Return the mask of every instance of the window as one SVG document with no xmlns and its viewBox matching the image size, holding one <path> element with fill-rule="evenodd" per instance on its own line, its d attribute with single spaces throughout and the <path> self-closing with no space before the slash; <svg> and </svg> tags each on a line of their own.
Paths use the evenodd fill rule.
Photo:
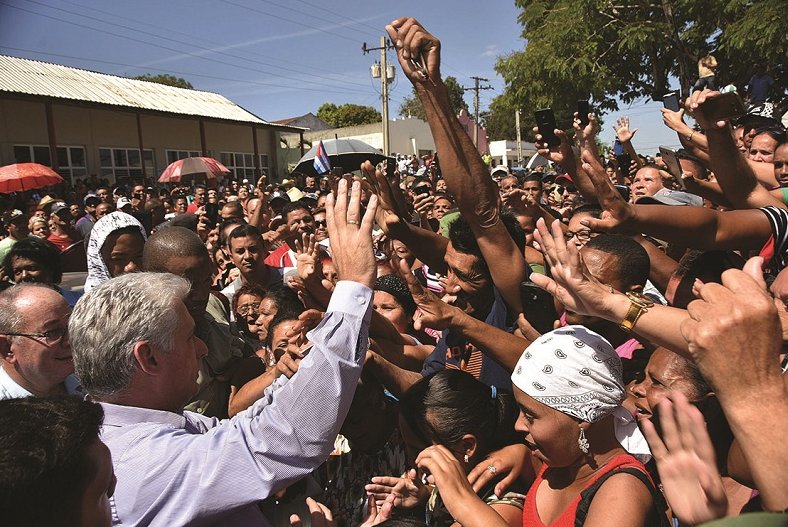
<svg viewBox="0 0 788 527">
<path fill-rule="evenodd" d="M 172 150 L 168 149 L 166 150 L 167 162 L 168 165 L 178 160 L 183 159 L 190 157 L 201 157 L 203 152 L 198 151 Z"/>
<path fill-rule="evenodd" d="M 157 173 L 153 149 L 145 149 L 142 153 L 141 157 L 139 149 L 112 148 L 99 148 L 100 171 L 102 177 L 112 176 L 117 183 L 129 183 L 133 180 L 142 180 L 142 167 L 144 162 L 145 169 L 147 177 L 156 179 Z"/>
<path fill-rule="evenodd" d="M 56 150 L 58 165 L 58 172 L 63 178 L 71 180 L 75 177 L 85 177 L 87 173 L 86 157 L 84 147 L 78 146 L 57 146 Z M 52 162 L 50 154 L 49 146 L 43 145 L 14 145 L 14 154 L 15 162 L 19 163 L 28 162 L 33 162 L 52 167 Z"/>
<path fill-rule="evenodd" d="M 220 162 L 228 168 L 236 179 L 248 179 L 255 182 L 255 177 L 254 155 L 247 153 L 222 152 L 220 156 Z M 260 168 L 263 174 L 269 173 L 269 158 L 268 154 L 260 154 Z"/>
</svg>

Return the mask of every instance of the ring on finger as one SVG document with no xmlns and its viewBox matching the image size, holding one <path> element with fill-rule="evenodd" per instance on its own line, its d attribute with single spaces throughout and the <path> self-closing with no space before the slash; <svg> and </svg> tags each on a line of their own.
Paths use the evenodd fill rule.
<svg viewBox="0 0 788 527">
<path fill-rule="evenodd" d="M 497 468 L 492 464 L 488 465 L 487 469 L 491 474 L 495 474 L 497 472 Z"/>
<path fill-rule="evenodd" d="M 347 223 L 353 225 L 357 225 L 358 223 L 357 221 L 353 220 L 347 220 Z"/>
</svg>

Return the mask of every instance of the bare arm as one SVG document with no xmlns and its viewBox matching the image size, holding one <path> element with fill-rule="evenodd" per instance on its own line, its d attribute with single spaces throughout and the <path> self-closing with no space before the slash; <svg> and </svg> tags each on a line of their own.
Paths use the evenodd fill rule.
<svg viewBox="0 0 788 527">
<path fill-rule="evenodd" d="M 394 342 L 381 338 L 372 338 L 372 349 L 388 361 L 399 367 L 412 372 L 421 372 L 425 360 L 432 352 L 435 346 L 422 345 L 418 345 L 412 342 L 407 343 L 399 342 Z"/>
<path fill-rule="evenodd" d="M 440 159 L 442 170 L 448 188 L 454 196 L 462 215 L 468 222 L 477 238 L 483 256 L 488 265 L 493 282 L 502 294 L 510 308 L 520 311 L 521 305 L 518 290 L 519 283 L 527 277 L 528 268 L 522 253 L 509 235 L 500 215 L 500 197 L 485 165 L 467 133 L 457 119 L 451 107 L 447 89 L 440 78 L 440 41 L 431 35 L 414 19 L 400 19 L 387 26 L 387 31 L 395 43 L 401 67 L 413 84 L 423 104 Z M 425 61 L 427 79 L 411 62 L 413 58 Z"/>
<path fill-rule="evenodd" d="M 367 355 L 365 366 L 372 374 L 374 377 L 397 397 L 401 397 L 407 390 L 422 378 L 421 373 L 407 370 L 396 365 L 390 362 L 380 355 L 370 350 Z"/>
<path fill-rule="evenodd" d="M 782 201 L 774 198 L 759 182 L 753 170 L 737 148 L 733 137 L 731 128 L 727 122 L 712 122 L 704 115 L 704 106 L 706 101 L 713 100 L 720 93 L 706 90 L 700 92 L 696 92 L 692 95 L 690 105 L 695 111 L 694 115 L 700 126 L 706 130 L 711 167 L 727 199 L 738 209 L 763 207 L 773 205 L 784 208 Z"/>
<path fill-rule="evenodd" d="M 650 271 L 649 278 L 654 285 L 664 294 L 669 280 L 672 274 L 678 266 L 678 262 L 668 256 L 651 242 L 639 235 L 637 235 L 633 238 L 645 249 L 648 254 L 650 262 Z"/>
<path fill-rule="evenodd" d="M 761 248 L 771 235 L 771 226 L 765 214 L 761 211 L 752 209 L 721 212 L 701 207 L 684 206 L 679 208 L 665 205 L 633 205 L 625 202 L 609 181 L 604 172 L 594 169 L 589 163 L 584 163 L 584 167 L 594 183 L 601 206 L 608 214 L 606 218 L 583 220 L 584 224 L 593 230 L 604 232 L 618 232 L 626 234 L 645 234 L 687 247 L 708 250 L 749 249 L 756 250 Z"/>
</svg>

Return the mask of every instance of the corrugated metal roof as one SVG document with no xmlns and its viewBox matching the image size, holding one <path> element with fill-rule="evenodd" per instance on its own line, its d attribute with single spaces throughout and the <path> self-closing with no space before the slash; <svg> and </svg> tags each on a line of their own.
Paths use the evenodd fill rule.
<svg viewBox="0 0 788 527">
<path fill-rule="evenodd" d="M 0 92 L 5 92 L 89 102 L 129 108 L 134 108 L 171 113 L 269 125 L 272 124 L 247 111 L 221 95 L 209 92 L 172 87 L 156 83 L 125 78 L 49 63 L 9 56 L 0 55 Z"/>
</svg>

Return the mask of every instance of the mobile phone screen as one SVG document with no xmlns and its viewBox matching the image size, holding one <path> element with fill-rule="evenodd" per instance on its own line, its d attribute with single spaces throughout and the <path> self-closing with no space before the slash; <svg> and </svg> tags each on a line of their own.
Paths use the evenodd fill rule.
<svg viewBox="0 0 788 527">
<path fill-rule="evenodd" d="M 677 92 L 672 92 L 667 94 L 663 98 L 663 104 L 665 108 L 675 112 L 678 112 L 680 109 L 679 98 Z"/>
<path fill-rule="evenodd" d="M 535 113 L 535 118 L 539 132 L 542 136 L 545 142 L 550 146 L 558 146 L 560 143 L 560 139 L 555 135 L 554 130 L 557 128 L 554 114 L 551 108 L 537 110 Z"/>
<path fill-rule="evenodd" d="M 579 119 L 582 126 L 588 126 L 589 122 L 588 114 L 590 113 L 589 100 L 578 100 L 577 110 Z"/>
</svg>

